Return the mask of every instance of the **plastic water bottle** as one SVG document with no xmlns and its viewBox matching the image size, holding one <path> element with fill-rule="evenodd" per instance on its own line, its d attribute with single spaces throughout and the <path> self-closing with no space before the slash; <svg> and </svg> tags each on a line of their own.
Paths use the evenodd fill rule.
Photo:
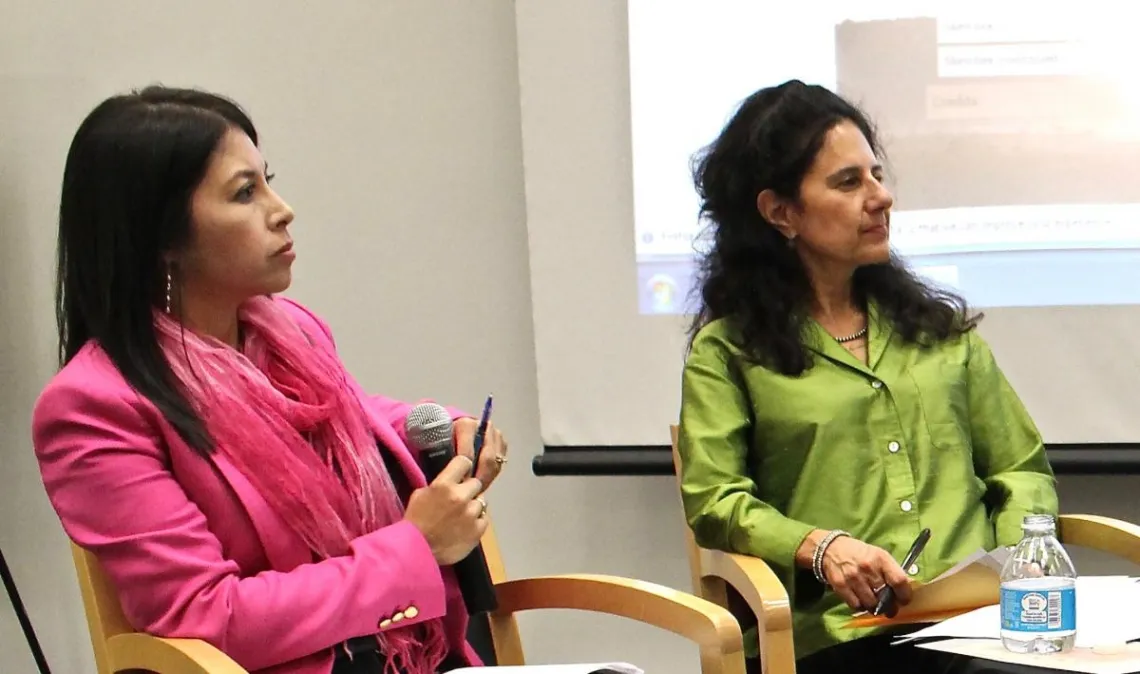
<svg viewBox="0 0 1140 674">
<path fill-rule="evenodd" d="M 1055 519 L 1050 515 L 1028 515 L 1023 522 L 1023 537 L 1005 563 L 1001 573 L 1000 605 L 1002 642 L 1007 650 L 1018 653 L 1055 653 L 1069 651 L 1074 646 L 1076 630 L 1076 572 L 1069 556 L 1056 537 Z"/>
</svg>

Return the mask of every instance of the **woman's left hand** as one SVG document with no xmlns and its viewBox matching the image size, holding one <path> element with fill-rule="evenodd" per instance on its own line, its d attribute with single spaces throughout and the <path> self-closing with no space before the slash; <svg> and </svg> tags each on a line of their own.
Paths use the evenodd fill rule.
<svg viewBox="0 0 1140 674">
<path fill-rule="evenodd" d="M 489 421 L 474 476 L 482 482 L 485 491 L 498 476 L 507 461 L 508 443 L 500 431 L 494 426 L 493 422 Z M 458 454 L 474 459 L 474 440 L 478 425 L 478 420 L 471 418 L 456 419 L 453 425 L 456 449 Z"/>
</svg>

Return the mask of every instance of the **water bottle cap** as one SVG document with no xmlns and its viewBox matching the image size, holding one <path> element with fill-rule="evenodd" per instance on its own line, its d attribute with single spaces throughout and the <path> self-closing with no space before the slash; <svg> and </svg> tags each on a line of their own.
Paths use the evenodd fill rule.
<svg viewBox="0 0 1140 674">
<path fill-rule="evenodd" d="M 1046 514 L 1032 514 L 1024 517 L 1022 527 L 1025 532 L 1038 532 L 1042 533 L 1055 531 L 1055 519 L 1052 515 Z"/>
</svg>

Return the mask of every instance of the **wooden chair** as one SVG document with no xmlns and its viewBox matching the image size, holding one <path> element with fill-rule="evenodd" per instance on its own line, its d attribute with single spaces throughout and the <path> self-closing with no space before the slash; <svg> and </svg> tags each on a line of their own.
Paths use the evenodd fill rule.
<svg viewBox="0 0 1140 674">
<path fill-rule="evenodd" d="M 699 645 L 701 671 L 705 674 L 744 674 L 743 642 L 739 625 L 727 609 L 695 596 L 652 583 L 601 575 L 566 575 L 507 580 L 494 532 L 490 527 L 481 541 L 498 597 L 499 609 L 488 619 L 498 665 L 525 665 L 520 635 L 514 613 L 538 609 L 572 609 L 598 612 L 628 618 L 673 632 Z M 93 555 L 73 544 L 72 549 L 96 660 L 97 674 L 113 674 L 137 669 L 158 674 L 249 674 L 242 667 L 212 645 L 200 640 L 161 638 L 134 631 L 124 617 L 115 591 Z"/>
<path fill-rule="evenodd" d="M 795 674 L 795 664 L 790 603 L 785 587 L 769 565 L 760 558 L 699 547 L 686 521 L 685 534 L 694 591 L 701 597 L 728 608 L 727 586 L 731 586 L 743 598 L 758 619 L 759 649 L 762 669 L 765 674 Z M 1067 545 L 1095 549 L 1140 564 L 1140 526 L 1111 518 L 1093 515 L 1061 515 L 1058 520 L 1058 533 L 1060 541 Z M 673 458 L 678 485 L 681 481 L 681 468 L 678 447 L 678 425 L 671 425 Z"/>
</svg>

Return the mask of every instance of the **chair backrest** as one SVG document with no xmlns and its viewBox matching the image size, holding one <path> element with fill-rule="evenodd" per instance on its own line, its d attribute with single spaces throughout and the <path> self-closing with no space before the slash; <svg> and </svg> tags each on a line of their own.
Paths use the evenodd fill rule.
<svg viewBox="0 0 1140 674">
<path fill-rule="evenodd" d="M 525 664 L 525 658 L 515 613 L 492 612 L 487 618 L 494 647 L 495 664 L 501 666 L 520 666 Z M 482 539 L 481 544 L 492 582 L 497 585 L 508 580 L 492 523 L 489 521 L 488 527 Z"/>
<path fill-rule="evenodd" d="M 1058 521 L 1058 538 L 1067 546 L 1076 546 L 1100 551 L 1140 565 L 1140 526 L 1108 517 L 1093 515 L 1061 515 Z"/>
<path fill-rule="evenodd" d="M 93 554 L 72 543 L 71 548 L 84 606 L 98 674 L 112 674 L 108 642 L 113 636 L 134 632 L 124 615 L 115 590 Z"/>
<path fill-rule="evenodd" d="M 693 592 L 699 596 L 708 596 L 702 593 L 706 589 L 702 579 L 700 549 L 696 542 L 695 537 L 684 515 L 683 503 L 682 505 L 682 515 L 686 549 L 689 560 L 689 567 Z M 672 455 L 679 495 L 681 494 L 682 478 L 682 467 L 678 447 L 679 427 L 675 424 L 670 426 L 672 445 Z"/>
</svg>

